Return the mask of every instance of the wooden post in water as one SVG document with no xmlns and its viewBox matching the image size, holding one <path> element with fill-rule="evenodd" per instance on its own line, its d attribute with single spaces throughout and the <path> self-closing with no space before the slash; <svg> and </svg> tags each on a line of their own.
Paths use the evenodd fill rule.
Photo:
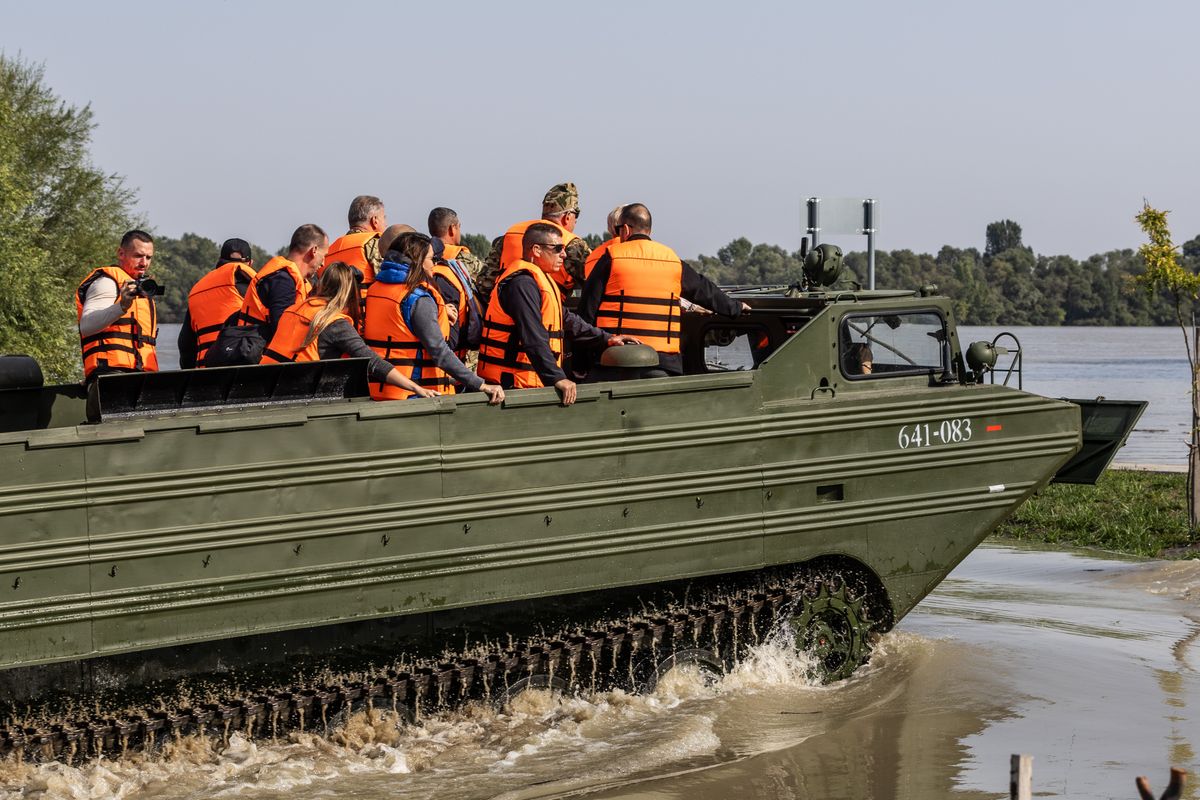
<svg viewBox="0 0 1200 800">
<path fill-rule="evenodd" d="M 1010 800 L 1031 800 L 1032 796 L 1031 786 L 1032 778 L 1032 767 L 1033 757 L 1029 755 L 1012 754 L 1010 764 Z"/>
<path fill-rule="evenodd" d="M 1200 472 L 1200 329 L 1193 314 L 1192 322 L 1193 346 L 1188 354 L 1192 361 L 1189 365 L 1192 379 L 1191 396 L 1192 401 L 1191 428 L 1189 439 L 1189 465 L 1187 481 L 1189 520 L 1190 533 L 1193 542 L 1200 541 L 1200 482 L 1197 477 Z"/>
</svg>

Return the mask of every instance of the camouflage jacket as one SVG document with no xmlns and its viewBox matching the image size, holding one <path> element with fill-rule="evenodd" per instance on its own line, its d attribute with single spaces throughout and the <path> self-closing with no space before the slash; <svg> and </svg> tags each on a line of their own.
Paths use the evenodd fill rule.
<svg viewBox="0 0 1200 800">
<path fill-rule="evenodd" d="M 485 267 L 485 262 L 476 255 L 468 250 L 464 249 L 457 256 L 455 260 L 462 264 L 468 275 L 477 286 Z"/>
</svg>

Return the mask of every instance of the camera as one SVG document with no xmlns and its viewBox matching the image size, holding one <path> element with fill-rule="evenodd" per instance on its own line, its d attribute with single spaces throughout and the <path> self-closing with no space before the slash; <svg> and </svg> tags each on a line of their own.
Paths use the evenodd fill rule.
<svg viewBox="0 0 1200 800">
<path fill-rule="evenodd" d="M 149 298 L 163 295 L 165 291 L 165 287 L 152 278 L 145 277 L 135 279 L 136 289 L 137 296 Z"/>
</svg>

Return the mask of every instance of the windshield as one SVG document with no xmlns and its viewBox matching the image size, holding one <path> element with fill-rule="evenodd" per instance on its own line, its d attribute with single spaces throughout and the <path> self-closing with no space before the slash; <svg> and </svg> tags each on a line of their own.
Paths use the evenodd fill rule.
<svg viewBox="0 0 1200 800">
<path fill-rule="evenodd" d="M 840 340 L 842 372 L 851 379 L 920 374 L 944 370 L 948 362 L 946 350 L 947 334 L 945 322 L 939 314 L 929 311 L 863 315 L 848 315 L 843 319 Z"/>
</svg>

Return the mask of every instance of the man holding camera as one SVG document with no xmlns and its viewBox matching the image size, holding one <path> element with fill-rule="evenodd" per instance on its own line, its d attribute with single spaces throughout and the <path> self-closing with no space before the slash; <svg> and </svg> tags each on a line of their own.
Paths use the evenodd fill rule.
<svg viewBox="0 0 1200 800">
<path fill-rule="evenodd" d="M 154 296 L 162 293 L 157 284 L 145 277 L 154 255 L 153 238 L 145 231 L 131 230 L 124 235 L 117 251 L 117 265 L 95 268 L 79 285 L 75 296 L 85 378 L 89 382 L 101 374 L 116 372 L 157 371 L 156 339 L 158 327 Z"/>
</svg>

